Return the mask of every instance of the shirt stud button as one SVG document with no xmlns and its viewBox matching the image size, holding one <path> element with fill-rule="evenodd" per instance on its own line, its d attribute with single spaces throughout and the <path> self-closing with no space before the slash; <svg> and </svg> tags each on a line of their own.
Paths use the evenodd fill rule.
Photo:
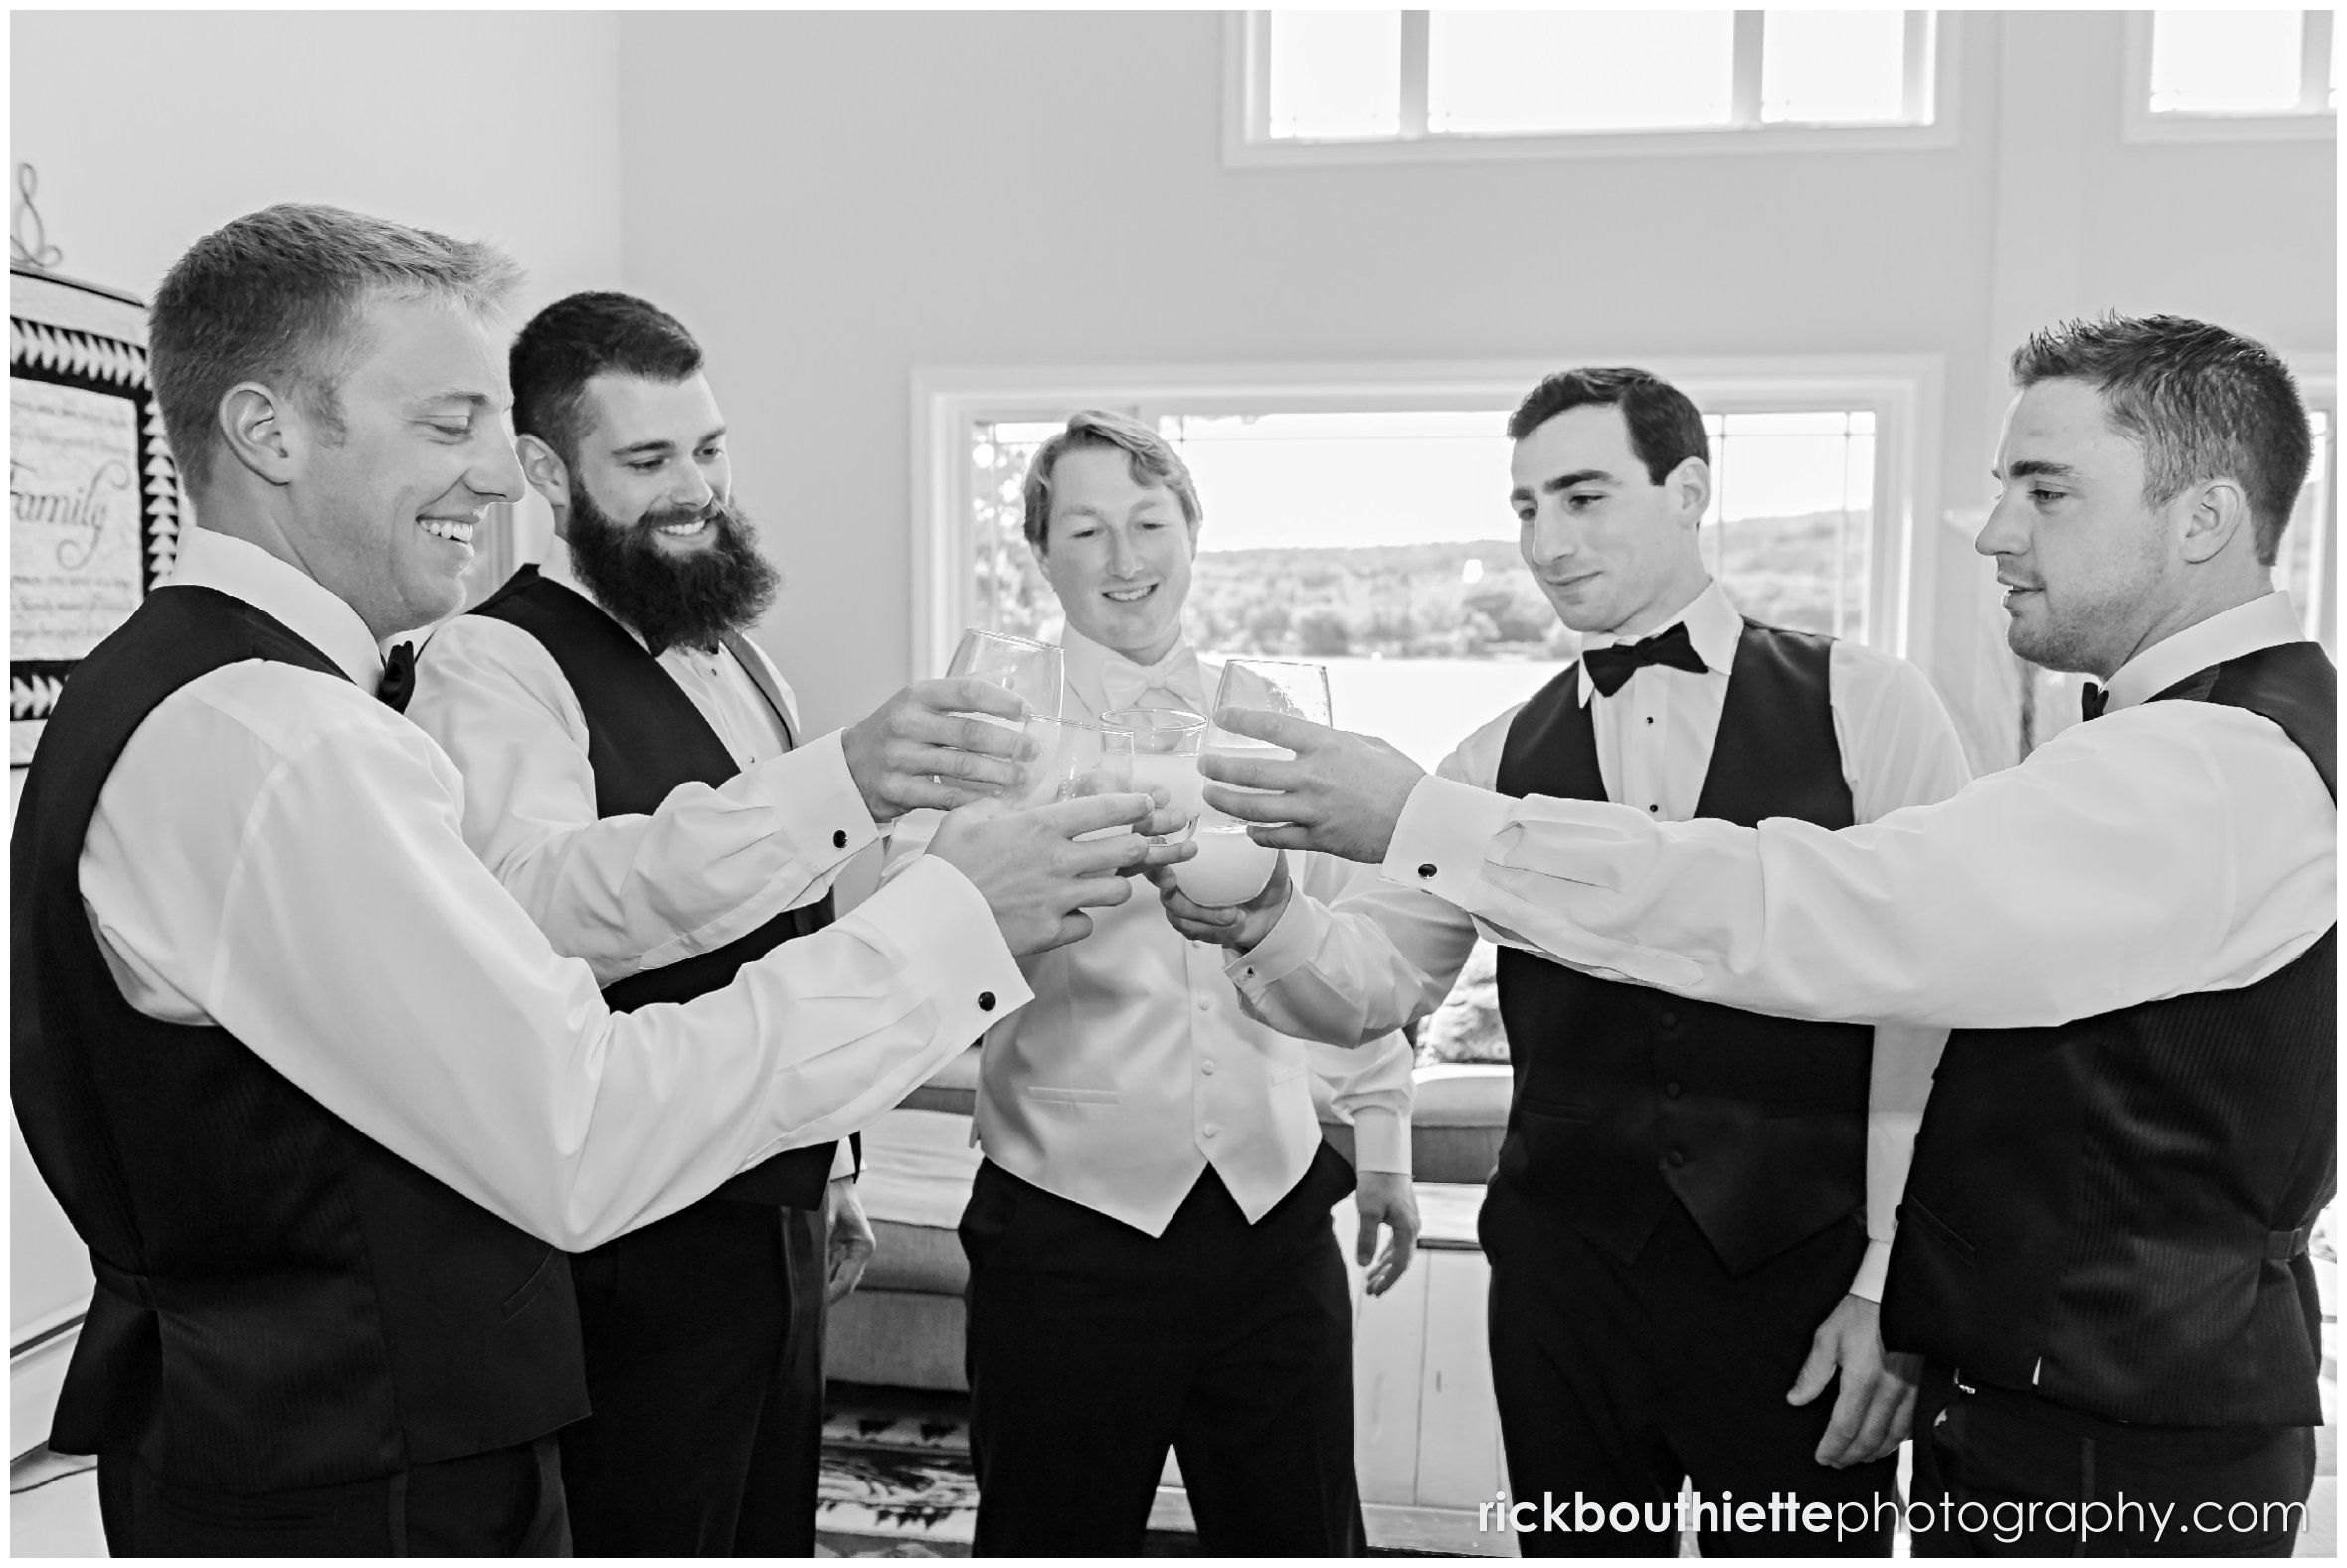
<svg viewBox="0 0 2347 1568">
<path fill-rule="evenodd" d="M 849 841 L 847 831 L 843 830 L 835 830 L 832 836 L 832 842 L 835 849 L 844 849 Z"/>
<path fill-rule="evenodd" d="M 1437 867 L 1433 862 L 1420 863 L 1417 869 L 1417 875 L 1422 879 L 1430 879 L 1437 875 Z"/>
<path fill-rule="evenodd" d="M 980 1010 L 990 1012 L 995 1008 L 997 999 L 993 991 L 982 991 L 977 999 Z"/>
</svg>

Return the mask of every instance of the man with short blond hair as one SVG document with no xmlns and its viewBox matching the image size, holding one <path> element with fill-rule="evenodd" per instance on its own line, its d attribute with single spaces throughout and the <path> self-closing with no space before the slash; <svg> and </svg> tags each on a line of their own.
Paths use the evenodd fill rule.
<svg viewBox="0 0 2347 1568">
<path fill-rule="evenodd" d="M 173 574 L 69 679 L 25 782 L 12 846 L 12 1101 L 34 1161 L 90 1250 L 97 1283 L 57 1404 L 50 1446 L 98 1456 L 99 1505 L 115 1555 L 493 1555 L 569 1549 L 553 1433 L 587 1414 L 576 1313 L 564 1255 L 674 1212 L 775 1153 L 835 1138 L 919 1083 L 987 1022 L 1029 998 L 1013 957 L 1085 930 L 1079 907 L 1121 903 L 1134 834 L 1076 846 L 1073 835 L 1143 818 L 1146 801 L 1109 797 L 1011 817 L 988 809 L 949 817 L 924 865 L 836 926 L 744 967 L 730 986 L 681 1006 L 615 1015 L 585 961 L 559 957 L 459 836 L 462 784 L 440 748 L 376 697 L 383 639 L 452 612 L 483 509 L 521 495 L 494 315 L 517 275 L 494 250 L 325 207 L 284 206 L 239 218 L 183 255 L 158 291 L 150 349 L 164 417 L 198 511 Z"/>
</svg>

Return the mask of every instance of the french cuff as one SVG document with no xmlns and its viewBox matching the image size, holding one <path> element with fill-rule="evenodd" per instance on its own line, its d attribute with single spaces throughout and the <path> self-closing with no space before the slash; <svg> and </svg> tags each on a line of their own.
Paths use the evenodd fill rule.
<svg viewBox="0 0 2347 1568">
<path fill-rule="evenodd" d="M 1487 885 L 1484 870 L 1487 847 L 1494 836 L 1506 826 L 1517 803 L 1513 798 L 1436 776 L 1427 776 L 1413 789 L 1397 821 L 1381 873 L 1386 881 L 1423 889 L 1472 914 Z"/>
<path fill-rule="evenodd" d="M 843 1138 L 836 1143 L 833 1163 L 828 1178 L 833 1181 L 855 1177 L 857 1173 L 855 1156 L 849 1140 Z"/>
<path fill-rule="evenodd" d="M 1848 1293 L 1879 1304 L 1882 1298 L 1892 1243 L 1870 1237 L 1858 1271 Z"/>
<path fill-rule="evenodd" d="M 939 1014 L 941 1030 L 967 1045 L 1033 997 L 984 896 L 955 865 L 923 854 L 841 922 L 872 925 L 893 945 L 911 970 L 908 980 L 927 995 Z"/>
<path fill-rule="evenodd" d="M 759 766 L 759 796 L 786 822 L 793 841 L 806 845 L 811 882 L 820 882 L 836 872 L 846 861 L 881 836 L 845 762 L 842 732 L 832 731 Z"/>
<path fill-rule="evenodd" d="M 1326 935 L 1331 917 L 1325 907 L 1292 883 L 1287 903 L 1271 931 L 1250 951 L 1232 954 L 1223 970 L 1236 988 L 1251 999 L 1260 1000 L 1267 991 L 1308 964 Z"/>
<path fill-rule="evenodd" d="M 1408 1177 L 1412 1171 L 1409 1126 L 1395 1110 L 1384 1106 L 1361 1106 L 1352 1111 L 1355 1149 L 1356 1171 L 1390 1173 Z"/>
</svg>

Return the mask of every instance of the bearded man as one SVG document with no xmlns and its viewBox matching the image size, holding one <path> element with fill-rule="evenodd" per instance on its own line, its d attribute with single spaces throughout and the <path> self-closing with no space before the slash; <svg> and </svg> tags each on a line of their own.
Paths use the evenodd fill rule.
<svg viewBox="0 0 2347 1568">
<path fill-rule="evenodd" d="M 847 731 L 805 740 L 789 686 L 745 633 L 772 602 L 778 581 L 733 500 L 725 425 L 691 334 L 658 308 L 626 294 L 591 291 L 553 303 L 523 328 L 509 355 L 522 468 L 556 515 L 556 547 L 428 642 L 408 711 L 465 775 L 465 838 L 562 951 L 588 959 L 615 1010 L 688 998 L 720 985 L 757 954 L 829 924 L 831 881 L 899 813 L 976 797 L 959 784 L 1010 783 L 1015 733 L 956 714 L 1019 711 L 1009 694 L 976 681 L 920 682 Z M 820 1430 L 822 1308 L 852 1288 L 872 1247 L 842 1144 L 785 1153 L 727 1183 L 703 1202 L 574 1260 L 593 1418 L 565 1432 L 561 1449 L 580 1555 L 812 1554 Z"/>
</svg>

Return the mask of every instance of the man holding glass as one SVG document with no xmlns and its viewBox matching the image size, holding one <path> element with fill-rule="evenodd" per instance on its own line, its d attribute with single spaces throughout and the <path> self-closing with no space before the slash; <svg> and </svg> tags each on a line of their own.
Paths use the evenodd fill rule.
<svg viewBox="0 0 2347 1568">
<path fill-rule="evenodd" d="M 465 838 L 562 952 L 587 958 L 616 1010 L 686 999 L 722 986 L 751 958 L 832 923 L 831 884 L 888 820 L 915 806 L 956 805 L 1015 777 L 1019 699 L 983 680 L 919 682 L 846 731 L 804 739 L 791 689 L 747 633 L 772 602 L 778 583 L 733 495 L 728 436 L 696 342 L 673 317 L 630 294 L 589 291 L 550 304 L 525 326 L 508 354 L 522 468 L 554 510 L 558 537 L 543 567 L 524 567 L 476 610 L 442 627 L 420 655 L 409 713 L 465 776 Z M 847 1144 L 825 1144 L 779 1155 L 678 1214 L 585 1253 L 575 1263 L 594 1416 L 562 1439 L 577 1547 L 585 1555 L 811 1554 L 818 1471 L 823 1307 L 852 1289 L 872 1249 Z M 956 711 L 995 716 L 1012 727 L 976 723 Z"/>
<path fill-rule="evenodd" d="M 2014 396 L 1993 464 L 2001 495 L 1973 547 L 1996 561 L 2013 652 L 2047 667 L 2092 673 L 2081 722 L 1945 801 L 1830 833 L 1803 822 L 1657 824 L 1623 804 L 1499 796 L 1422 773 L 1381 742 L 1289 724 L 1259 725 L 1298 755 L 1224 776 L 1275 792 L 1244 810 L 1290 823 L 1267 837 L 1374 862 L 1405 899 L 1454 904 L 1509 944 L 1674 993 L 1792 1017 L 1853 1016 L 1953 1027 L 1918 1138 L 1884 1298 L 1885 1341 L 1926 1358 L 1915 1445 L 1916 1553 L 2290 1555 L 2307 1519 L 2325 1348 L 2309 1232 L 2337 1188 L 2336 669 L 2272 574 L 2311 462 L 2308 415 L 2289 369 L 2265 346 L 2200 320 L 2115 316 L 2043 328 L 2013 353 Z M 1989 1532 L 1963 1521 L 1992 1509 L 2020 1527 Z"/>
<path fill-rule="evenodd" d="M 566 1257 L 676 1212 L 777 1151 L 835 1138 L 927 1077 L 984 1022 L 1029 999 L 1012 958 L 1081 933 L 1080 908 L 1124 902 L 1139 837 L 1067 842 L 1147 811 L 1133 795 L 1011 816 L 981 806 L 949 816 L 924 864 L 828 929 L 744 964 L 729 985 L 676 1007 L 612 1011 L 586 962 L 560 955 L 460 837 L 463 783 L 429 737 L 377 699 L 383 639 L 455 610 L 483 509 L 521 494 L 495 320 L 519 273 L 497 251 L 336 209 L 290 204 L 244 216 L 191 246 L 157 291 L 151 340 L 157 398 L 201 524 L 183 533 L 175 573 L 74 672 L 27 775 L 12 846 L 11 1099 L 35 1164 L 89 1247 L 97 1281 L 49 1433 L 60 1453 L 94 1453 L 106 1539 L 115 1556 L 561 1554 L 571 1546 L 554 1433 L 588 1412 Z"/>
<path fill-rule="evenodd" d="M 1607 1511 L 1598 1526 L 1521 1534 L 1525 1555 L 1670 1551 L 1681 1530 L 1672 1505 L 1687 1478 L 1700 1497 L 1866 1503 L 1889 1497 L 1916 1387 L 1912 1358 L 1887 1358 L 1876 1321 L 1896 1205 L 1941 1031 L 1789 1020 L 1689 1002 L 1503 947 L 1498 981 L 1517 1087 L 1508 1132 L 1479 1226 L 1491 1267 L 1491 1355 L 1514 1499 L 1589 1497 Z M 1583 369 L 1548 377 L 1508 422 L 1524 559 L 1561 618 L 1585 639 L 1580 659 L 1535 697 L 1476 731 L 1442 764 L 1442 776 L 1506 794 L 1620 801 L 1654 822 L 1795 818 L 1834 828 L 1953 794 L 1969 778 L 1950 720 L 1918 669 L 1854 643 L 1761 624 L 1742 616 L 1705 566 L 1697 541 L 1712 484 L 1703 417 L 1681 391 L 1636 369 Z M 1242 950 L 1232 971 L 1255 1013 L 1282 1029 L 1345 1042 L 1396 1027 L 1440 1004 L 1477 935 L 1470 917 L 1440 901 L 1364 883 L 1353 900 L 1291 896 L 1277 879 L 1247 910 L 1211 912 L 1168 892 L 1177 927 Z M 1704 1551 L 1890 1552 L 1890 1515 L 1869 1512 L 1867 1526 L 1834 1536 L 1700 1529 Z M 1618 1531 L 1613 1506 L 1641 1508 L 1636 1528 Z"/>
<path fill-rule="evenodd" d="M 1329 1211 L 1354 1185 L 1370 1291 L 1387 1289 L 1408 1265 L 1418 1227 L 1409 1178 L 1410 1049 L 1397 1033 L 1345 1050 L 1309 1045 L 1248 1018 L 1213 947 L 1184 940 L 1145 900 L 1024 970 L 1039 999 L 1015 1026 L 986 1037 L 976 1130 L 986 1154 L 960 1231 L 970 1264 L 968 1363 L 979 1500 L 979 1553 L 1138 1555 L 1168 1446 L 1175 1450 L 1204 1555 L 1354 1555 L 1365 1549 L 1354 1474 L 1349 1290 Z M 1221 672 L 1185 643 L 1179 621 L 1202 512 L 1185 465 L 1151 429 L 1116 414 L 1083 411 L 1036 452 L 1024 483 L 1025 533 L 1066 613 L 1064 719 L 1134 726 L 1145 758 L 1159 735 L 1201 724 Z M 1308 1078 L 1317 1073 L 1355 1132 L 1357 1174 L 1323 1142 Z M 1354 868 L 1306 856 L 1301 878 L 1333 898 Z M 891 862 L 920 841 L 908 823 Z M 1368 1253 L 1380 1224 L 1390 1232 L 1373 1264 Z"/>
</svg>

